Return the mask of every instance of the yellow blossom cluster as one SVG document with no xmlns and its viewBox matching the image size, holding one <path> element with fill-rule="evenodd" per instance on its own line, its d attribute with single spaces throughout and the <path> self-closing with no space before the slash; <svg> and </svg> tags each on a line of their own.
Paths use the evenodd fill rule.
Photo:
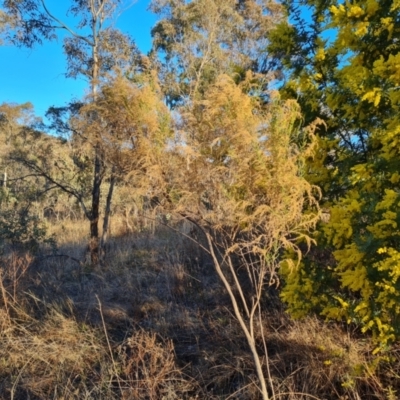
<svg viewBox="0 0 400 400">
<path fill-rule="evenodd" d="M 292 314 L 299 317 L 313 310 L 328 319 L 337 319 L 359 324 L 363 332 L 370 332 L 378 343 L 378 350 L 392 341 L 400 338 L 400 40 L 399 0 L 381 2 L 377 0 L 357 1 L 339 3 L 332 1 L 323 29 L 336 31 L 332 41 L 323 41 L 320 36 L 315 41 L 314 55 L 291 83 L 306 105 L 305 110 L 309 113 L 316 110 L 326 114 L 327 130 L 322 130 L 317 155 L 309 164 L 308 179 L 322 188 L 324 195 L 323 207 L 327 209 L 328 218 L 322 222 L 315 236 L 318 246 L 294 270 L 284 266 L 281 271 L 285 282 L 282 296 Z M 317 11 L 321 3 L 317 0 L 310 1 Z"/>
</svg>

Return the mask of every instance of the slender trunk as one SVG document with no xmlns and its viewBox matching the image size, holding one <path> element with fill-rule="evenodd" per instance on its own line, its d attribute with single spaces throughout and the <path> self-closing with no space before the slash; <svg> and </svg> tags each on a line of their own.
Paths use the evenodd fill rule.
<svg viewBox="0 0 400 400">
<path fill-rule="evenodd" d="M 208 244 L 208 248 L 213 259 L 214 266 L 217 273 L 224 285 L 229 295 L 234 311 L 234 313 L 238 321 L 247 340 L 251 353 L 252 353 L 257 375 L 261 388 L 259 388 L 262 395 L 263 400 L 269 400 L 269 397 L 266 384 L 266 380 L 263 372 L 259 354 L 256 347 L 255 339 L 253 330 L 254 326 L 254 319 L 253 317 L 259 302 L 259 297 L 256 304 L 253 305 L 247 325 L 245 319 L 241 313 L 234 293 L 231 286 L 222 270 L 220 263 L 214 249 L 214 244 L 211 235 L 205 232 Z"/>
<path fill-rule="evenodd" d="M 3 176 L 3 188 L 6 189 L 7 189 L 7 172 L 5 169 Z"/>
<path fill-rule="evenodd" d="M 103 223 L 103 230 L 101 240 L 101 250 L 103 254 L 102 255 L 104 254 L 104 247 L 106 243 L 108 237 L 109 225 L 111 209 L 112 199 L 114 189 L 115 185 L 115 176 L 114 172 L 112 172 L 110 180 L 110 185 L 107 197 Z"/>
<path fill-rule="evenodd" d="M 99 143 L 96 142 L 94 152 L 94 172 L 92 194 L 92 204 L 90 224 L 90 241 L 89 246 L 92 266 L 97 266 L 100 262 L 100 251 L 99 230 L 100 203 L 102 178 L 102 164 L 101 153 L 99 147 Z M 96 20 L 93 15 L 92 27 L 93 37 L 92 55 L 93 59 L 92 79 L 91 86 L 93 101 L 95 102 L 97 98 L 97 82 L 99 70 L 98 49 L 98 38 L 96 28 Z"/>
<path fill-rule="evenodd" d="M 96 151 L 94 163 L 94 176 L 92 194 L 92 204 L 90 224 L 90 249 L 91 261 L 93 266 L 97 266 L 100 261 L 100 251 L 99 234 L 98 223 L 99 225 L 100 205 L 101 188 L 102 178 L 102 166 L 101 159 L 99 156 L 99 152 L 97 147 Z"/>
<path fill-rule="evenodd" d="M 126 232 L 130 234 L 131 234 L 134 230 L 132 226 L 129 221 L 131 211 L 131 207 L 127 206 L 126 206 L 124 210 L 125 220 Z M 139 220 L 137 209 L 137 207 L 135 207 L 134 212 L 134 219 L 137 224 Z"/>
</svg>

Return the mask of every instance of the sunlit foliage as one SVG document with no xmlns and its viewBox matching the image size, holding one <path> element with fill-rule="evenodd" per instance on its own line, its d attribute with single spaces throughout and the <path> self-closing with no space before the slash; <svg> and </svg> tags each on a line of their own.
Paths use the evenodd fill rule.
<svg viewBox="0 0 400 400">
<path fill-rule="evenodd" d="M 302 2 L 303 9 L 288 1 L 293 24 L 282 24 L 277 32 L 272 50 L 277 54 L 281 51 L 280 65 L 285 65 L 292 72 L 283 89 L 284 94 L 299 96 L 306 118 L 323 117 L 327 123 L 327 129 L 320 132 L 320 154 L 309 167 L 309 180 L 322 186 L 330 221 L 320 227 L 318 238 L 320 246 L 296 271 L 285 271 L 287 284 L 283 296 L 294 314 L 300 316 L 311 310 L 316 310 L 327 318 L 340 319 L 359 324 L 364 332 L 371 331 L 381 347 L 400 336 L 399 315 L 400 285 L 398 267 L 399 251 L 399 144 L 399 41 L 400 27 L 398 2 L 369 0 L 344 3 L 312 1 Z M 303 19 L 307 12 L 311 15 L 308 24 Z"/>
</svg>

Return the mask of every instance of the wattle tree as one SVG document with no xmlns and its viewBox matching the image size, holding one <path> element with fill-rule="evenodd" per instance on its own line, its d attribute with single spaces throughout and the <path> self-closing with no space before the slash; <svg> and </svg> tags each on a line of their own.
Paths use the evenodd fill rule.
<svg viewBox="0 0 400 400">
<path fill-rule="evenodd" d="M 281 90 L 283 97 L 298 97 L 306 122 L 320 116 L 327 124 L 319 130 L 320 147 L 317 157 L 309 161 L 308 179 L 322 188 L 324 197 L 323 206 L 326 210 L 326 223 L 321 223 L 316 238 L 319 245 L 302 263 L 299 269 L 282 269 L 286 284 L 282 295 L 294 316 L 301 316 L 313 311 L 330 319 L 344 320 L 361 326 L 363 332 L 371 331 L 379 346 L 377 350 L 400 336 L 400 252 L 399 210 L 400 200 L 399 150 L 400 120 L 399 106 L 400 94 L 400 22 L 398 1 L 356 1 L 339 4 L 335 1 L 311 1 L 285 3 L 290 18 L 278 26 L 271 39 L 270 51 L 275 55 L 275 67 L 284 71 L 285 80 Z"/>
</svg>

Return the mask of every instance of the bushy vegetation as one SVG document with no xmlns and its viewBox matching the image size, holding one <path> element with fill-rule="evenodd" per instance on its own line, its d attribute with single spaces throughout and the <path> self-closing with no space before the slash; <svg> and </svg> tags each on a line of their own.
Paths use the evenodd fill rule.
<svg viewBox="0 0 400 400">
<path fill-rule="evenodd" d="M 277 55 L 281 65 L 290 77 L 281 90 L 285 97 L 298 97 L 306 119 L 322 118 L 327 125 L 319 131 L 320 141 L 318 156 L 309 163 L 308 179 L 322 188 L 324 196 L 321 205 L 326 208 L 329 218 L 315 233 L 319 245 L 296 272 L 284 271 L 287 284 L 282 296 L 297 317 L 313 311 L 329 319 L 342 320 L 360 326 L 363 332 L 371 332 L 375 339 L 378 351 L 399 338 L 399 317 L 398 232 L 399 216 L 398 155 L 399 111 L 398 70 L 393 66 L 399 59 L 398 37 L 400 30 L 398 17 L 399 5 L 396 1 L 378 2 L 374 1 L 345 3 L 308 1 L 298 3 L 288 1 L 287 10 L 294 23 L 285 22 L 279 25 L 273 35 L 270 50 Z M 308 22 L 304 18 L 305 12 L 310 16 Z M 284 46 L 290 46 L 282 57 Z"/>
<path fill-rule="evenodd" d="M 6 42 L 30 47 L 57 37 L 57 27 L 69 33 L 64 40 L 68 77 L 88 79 L 90 92 L 84 99 L 47 110 L 48 126 L 34 116 L 32 104 L 0 104 L 0 397 L 7 399 L 303 399 L 312 398 L 365 399 L 396 399 L 400 390 L 398 342 L 400 333 L 399 167 L 399 4 L 395 1 L 339 2 L 314 0 L 275 2 L 264 0 L 152 0 L 150 7 L 160 18 L 153 30 L 153 48 L 147 57 L 139 52 L 133 40 L 111 24 L 125 2 L 118 0 L 71 0 L 69 13 L 79 19 L 74 30 L 54 16 L 43 0 L 3 0 L 0 12 L 0 32 Z"/>
<path fill-rule="evenodd" d="M 105 265 L 94 273 L 73 259 L 81 259 L 86 247 L 86 235 L 82 234 L 85 221 L 65 221 L 51 229 L 60 238 L 59 251 L 72 257 L 35 258 L 27 256 L 2 257 L 1 305 L 0 388 L 2 398 L 69 399 L 220 399 L 231 398 L 260 399 L 253 361 L 239 324 L 232 318 L 230 301 L 215 272 L 210 258 L 191 241 L 161 225 L 153 233 L 151 225 L 145 232 L 126 235 L 124 221 L 115 217 L 112 224 L 116 239 L 110 239 L 109 250 Z M 397 347 L 379 358 L 372 356 L 373 344 L 351 328 L 326 323 L 313 317 L 308 317 L 301 321 L 294 321 L 286 314 L 275 289 L 270 289 L 264 295 L 262 320 L 266 334 L 271 375 L 276 398 L 291 399 L 328 398 L 396 398 L 399 356 Z M 263 340 L 257 333 L 256 341 L 260 346 Z"/>
</svg>

